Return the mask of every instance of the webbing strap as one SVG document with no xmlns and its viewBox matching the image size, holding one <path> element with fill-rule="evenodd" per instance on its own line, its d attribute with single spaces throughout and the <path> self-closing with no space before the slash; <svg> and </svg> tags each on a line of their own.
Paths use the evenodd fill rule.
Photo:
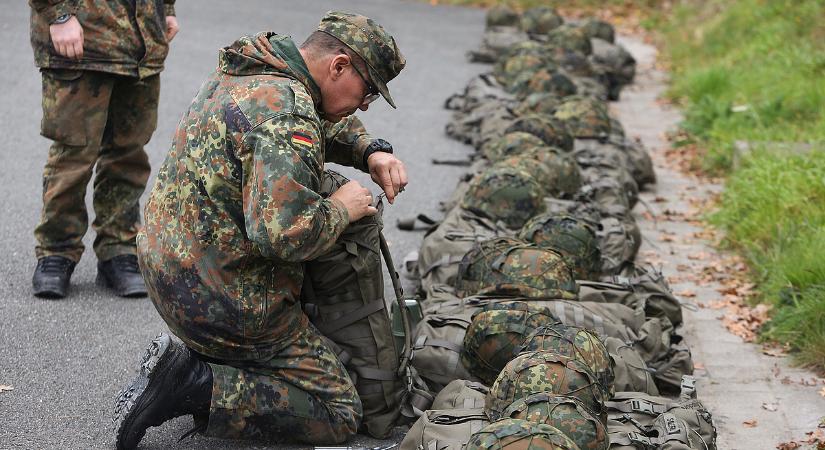
<svg viewBox="0 0 825 450">
<path fill-rule="evenodd" d="M 396 372 L 393 370 L 389 371 L 370 367 L 357 366 L 350 368 L 354 371 L 362 378 L 371 380 L 384 381 L 392 381 L 396 380 Z"/>
<path fill-rule="evenodd" d="M 468 409 L 483 408 L 485 403 L 484 398 L 473 397 L 471 398 L 463 398 L 463 408 Z"/>
<path fill-rule="evenodd" d="M 610 445 L 616 444 L 625 446 L 632 445 L 638 447 L 636 444 L 641 444 L 643 449 L 651 448 L 655 448 L 655 444 L 649 437 L 637 432 L 623 432 L 619 433 L 610 433 L 609 438 Z"/>
<path fill-rule="evenodd" d="M 420 274 L 421 278 L 424 278 L 437 268 L 461 262 L 463 257 L 459 257 L 454 255 L 444 254 L 437 260 L 426 267 L 426 269 Z"/>
<path fill-rule="evenodd" d="M 419 350 L 426 346 L 444 348 L 452 351 L 456 353 L 460 353 L 463 347 L 460 345 L 449 341 L 437 339 L 429 339 L 428 336 L 420 336 L 416 342 L 415 349 Z"/>
<path fill-rule="evenodd" d="M 326 321 L 315 323 L 315 325 L 324 335 L 328 335 L 352 324 L 376 312 L 383 310 L 385 307 L 384 300 L 379 298 L 368 303 L 348 313 L 329 322 Z"/>
<path fill-rule="evenodd" d="M 657 416 L 668 411 L 671 408 L 675 406 L 675 404 L 667 404 L 665 405 L 654 403 L 644 399 L 630 399 L 622 401 L 608 401 L 604 402 L 606 408 L 622 412 L 623 413 L 638 413 L 647 414 L 653 416 Z"/>
</svg>

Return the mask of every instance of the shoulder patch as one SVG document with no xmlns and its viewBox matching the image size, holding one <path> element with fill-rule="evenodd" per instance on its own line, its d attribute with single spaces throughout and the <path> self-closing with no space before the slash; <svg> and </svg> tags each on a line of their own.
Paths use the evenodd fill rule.
<svg viewBox="0 0 825 450">
<path fill-rule="evenodd" d="M 297 145 L 304 146 L 312 148 L 315 143 L 311 136 L 307 134 L 300 132 L 292 132 L 291 141 L 293 145 Z"/>
</svg>

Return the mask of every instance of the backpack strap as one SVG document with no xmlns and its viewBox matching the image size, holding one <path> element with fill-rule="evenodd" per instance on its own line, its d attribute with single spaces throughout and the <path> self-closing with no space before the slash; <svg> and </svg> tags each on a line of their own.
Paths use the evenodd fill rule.
<svg viewBox="0 0 825 450">
<path fill-rule="evenodd" d="M 459 256 L 447 254 L 443 254 L 440 258 L 424 268 L 420 268 L 420 277 L 423 278 L 430 274 L 434 269 L 445 266 L 460 263 L 464 255 Z"/>
<path fill-rule="evenodd" d="M 603 402 L 606 408 L 624 413 L 639 413 L 656 416 L 666 412 L 677 405 L 675 403 L 661 404 L 655 403 L 648 400 L 639 398 L 640 399 L 631 399 L 620 401 L 609 401 Z"/>
<path fill-rule="evenodd" d="M 314 324 L 324 335 L 329 335 L 377 312 L 385 309 L 384 299 L 380 298 L 369 302 L 353 310 L 335 318 L 322 321 L 315 321 Z M 318 306 L 314 304 L 305 305 L 305 310 L 313 311 L 317 311 Z"/>
</svg>

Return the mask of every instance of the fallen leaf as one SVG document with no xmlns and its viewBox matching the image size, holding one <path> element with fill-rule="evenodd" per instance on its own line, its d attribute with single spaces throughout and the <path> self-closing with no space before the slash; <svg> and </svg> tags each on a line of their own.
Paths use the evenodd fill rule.
<svg viewBox="0 0 825 450">
<path fill-rule="evenodd" d="M 693 298 L 696 297 L 696 293 L 694 291 L 687 289 L 681 291 L 673 293 L 677 296 L 689 298 Z"/>
<path fill-rule="evenodd" d="M 748 428 L 753 428 L 757 426 L 757 420 L 755 419 L 751 419 L 743 421 L 743 425 Z"/>
<path fill-rule="evenodd" d="M 4 392 L 11 391 L 14 389 L 12 386 L 8 385 L 0 385 L 0 393 Z"/>
<path fill-rule="evenodd" d="M 768 411 L 774 412 L 778 410 L 778 405 L 775 403 L 771 403 L 763 402 L 762 404 L 762 408 Z"/>
<path fill-rule="evenodd" d="M 786 442 L 778 444 L 777 444 L 776 448 L 779 450 L 793 450 L 801 447 L 801 444 L 795 441 L 788 441 L 790 442 Z"/>
<path fill-rule="evenodd" d="M 705 365 L 703 363 L 695 362 L 694 363 L 694 369 L 697 370 L 703 370 L 705 369 Z"/>
<path fill-rule="evenodd" d="M 818 392 L 820 396 L 825 397 L 825 387 L 824 387 Z"/>
</svg>

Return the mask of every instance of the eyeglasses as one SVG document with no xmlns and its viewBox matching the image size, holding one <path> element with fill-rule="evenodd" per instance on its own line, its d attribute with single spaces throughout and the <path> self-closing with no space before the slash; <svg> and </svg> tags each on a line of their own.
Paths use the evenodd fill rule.
<svg viewBox="0 0 825 450">
<path fill-rule="evenodd" d="M 363 104 L 369 104 L 376 100 L 380 95 L 380 94 L 376 87 L 371 83 L 368 80 L 361 72 L 357 67 L 353 61 L 349 63 L 363 81 L 367 87 L 367 92 L 364 97 Z"/>
</svg>

